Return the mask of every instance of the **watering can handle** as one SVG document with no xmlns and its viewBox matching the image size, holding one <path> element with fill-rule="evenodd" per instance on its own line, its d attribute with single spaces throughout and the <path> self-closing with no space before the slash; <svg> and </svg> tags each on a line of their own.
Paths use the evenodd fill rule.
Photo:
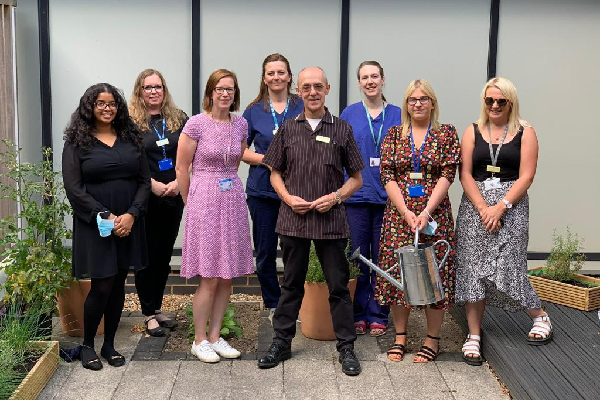
<svg viewBox="0 0 600 400">
<path fill-rule="evenodd" d="M 419 229 L 417 225 L 415 232 L 415 237 L 414 246 L 417 250 L 418 249 L 419 235 Z"/>
<path fill-rule="evenodd" d="M 451 249 L 450 243 L 445 240 L 442 239 L 435 242 L 433 246 L 435 246 L 440 243 L 444 243 L 447 247 L 445 254 L 440 263 L 439 269 L 441 270 L 444 266 L 446 262 L 448 256 Z"/>
</svg>

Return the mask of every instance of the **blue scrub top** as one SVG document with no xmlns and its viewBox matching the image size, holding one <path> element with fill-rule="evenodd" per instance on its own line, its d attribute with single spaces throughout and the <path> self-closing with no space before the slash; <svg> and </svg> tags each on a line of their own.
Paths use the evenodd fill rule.
<svg viewBox="0 0 600 400">
<path fill-rule="evenodd" d="M 248 137 L 247 142 L 249 147 L 253 144 L 257 153 L 261 154 L 265 154 L 274 137 L 273 132 L 275 125 L 269 106 L 266 111 L 264 103 L 262 101 L 248 108 L 244 111 L 243 116 L 248 122 Z M 251 165 L 246 185 L 246 191 L 247 195 L 252 196 L 279 199 L 270 182 L 270 173 L 269 169 L 262 165 Z M 286 115 L 285 120 L 293 119 L 303 111 L 303 103 L 301 99 L 296 97 L 295 99 L 290 99 L 289 107 Z M 275 113 L 280 127 L 282 126 L 282 122 L 283 113 Z"/>
<path fill-rule="evenodd" d="M 380 181 L 380 167 L 371 167 L 369 162 L 371 157 L 381 157 L 377 152 L 376 145 L 370 130 L 366 112 L 362 102 L 358 102 L 345 108 L 340 117 L 351 125 L 355 139 L 362 155 L 364 163 L 367 166 L 361 171 L 363 180 L 363 186 L 348 199 L 347 198 L 346 203 L 364 203 L 385 204 L 387 199 L 387 194 Z M 385 119 L 382 131 L 380 146 L 383 142 L 388 130 L 393 126 L 401 125 L 401 109 L 395 105 L 387 104 L 385 108 Z M 373 130 L 376 139 L 382 122 L 382 113 L 372 121 Z"/>
</svg>

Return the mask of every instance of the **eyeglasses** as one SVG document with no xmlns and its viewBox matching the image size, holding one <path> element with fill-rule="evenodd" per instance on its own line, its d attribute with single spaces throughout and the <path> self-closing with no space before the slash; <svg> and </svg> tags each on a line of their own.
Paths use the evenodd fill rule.
<svg viewBox="0 0 600 400">
<path fill-rule="evenodd" d="M 162 92 L 164 88 L 163 85 L 144 85 L 146 86 L 142 86 L 143 90 L 147 93 L 151 93 L 153 89 L 158 93 Z"/>
<path fill-rule="evenodd" d="M 301 92 L 306 93 L 310 93 L 312 89 L 319 93 L 324 91 L 325 87 L 325 85 L 319 83 L 312 85 L 308 84 L 304 85 L 300 88 Z"/>
<path fill-rule="evenodd" d="M 220 87 L 216 87 L 215 86 L 214 91 L 219 94 L 224 94 L 225 92 L 229 95 L 233 95 L 235 92 L 235 88 L 229 88 L 231 87 L 226 88 Z"/>
<path fill-rule="evenodd" d="M 495 99 L 491 97 L 486 97 L 485 96 L 484 101 L 487 106 L 491 106 L 496 102 L 499 107 L 503 107 L 510 101 L 507 99 Z"/>
<path fill-rule="evenodd" d="M 97 108 L 97 109 L 102 110 L 106 109 L 108 107 L 111 109 L 116 109 L 117 107 L 117 103 L 113 101 L 114 102 L 107 102 L 100 100 L 99 100 L 94 103 Z"/>
<path fill-rule="evenodd" d="M 423 96 L 418 98 L 416 97 L 410 97 L 407 99 L 407 103 L 410 105 L 414 105 L 418 102 L 417 101 L 421 103 L 422 105 L 425 104 L 426 104 L 430 101 L 430 97 L 428 96 Z"/>
</svg>

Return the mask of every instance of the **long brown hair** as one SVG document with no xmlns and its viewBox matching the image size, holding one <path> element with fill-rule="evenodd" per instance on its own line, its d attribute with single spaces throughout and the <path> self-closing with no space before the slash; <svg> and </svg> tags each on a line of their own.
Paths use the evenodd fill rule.
<svg viewBox="0 0 600 400">
<path fill-rule="evenodd" d="M 167 127 L 169 131 L 174 132 L 178 130 L 182 125 L 185 118 L 185 113 L 176 106 L 169 91 L 165 80 L 163 76 L 159 71 L 152 69 L 145 69 L 140 73 L 136 79 L 129 105 L 129 112 L 130 116 L 140 131 L 147 131 L 150 120 L 150 116 L 143 98 L 143 85 L 146 78 L 153 75 L 157 75 L 161 80 L 163 87 L 163 100 L 161 106 L 161 115 L 165 118 Z"/>
<path fill-rule="evenodd" d="M 287 71 L 291 78 L 287 85 L 288 87 L 288 96 L 293 103 L 300 97 L 297 95 L 292 93 L 293 76 L 290 65 L 288 59 L 284 56 L 278 53 L 273 53 L 275 54 L 268 55 L 264 60 L 262 64 L 262 72 L 261 74 L 259 91 L 258 96 L 246 107 L 248 108 L 252 106 L 261 102 L 261 100 L 264 104 L 265 110 L 268 110 L 268 88 L 264 81 L 264 77 L 266 72 L 266 65 L 271 62 L 282 61 L 286 66 Z"/>
</svg>

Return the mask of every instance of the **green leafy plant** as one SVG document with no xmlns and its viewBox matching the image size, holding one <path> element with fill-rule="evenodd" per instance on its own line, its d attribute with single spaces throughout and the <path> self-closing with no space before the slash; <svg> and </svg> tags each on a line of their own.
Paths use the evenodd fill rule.
<svg viewBox="0 0 600 400">
<path fill-rule="evenodd" d="M 38 304 L 30 306 L 26 313 L 23 313 L 19 306 L 15 304 L 11 304 L 8 308 L 4 307 L 0 312 L 0 400 L 9 399 L 12 394 L 27 374 L 27 370 L 25 367 L 28 361 L 37 359 L 43 351 L 36 348 L 31 345 L 31 341 L 36 340 L 42 340 L 47 339 L 36 335 L 37 329 L 40 319 L 44 317 L 43 306 Z"/>
<path fill-rule="evenodd" d="M 233 337 L 242 337 L 243 333 L 241 327 L 238 326 L 235 317 L 235 312 L 233 307 L 234 306 L 230 304 L 227 309 L 223 318 L 222 323 L 222 327 L 220 331 L 220 335 L 225 339 Z M 190 343 L 194 342 L 195 332 L 195 328 L 193 318 L 193 313 L 192 306 L 188 306 L 186 309 L 186 313 L 190 322 L 188 330 L 188 338 Z M 206 328 L 206 332 L 208 333 L 209 323 L 207 322 Z"/>
<path fill-rule="evenodd" d="M 546 278 L 563 282 L 570 281 L 575 281 L 575 273 L 581 269 L 585 261 L 585 255 L 581 253 L 583 240 L 579 235 L 572 233 L 568 226 L 564 235 L 558 234 L 554 229 L 553 236 L 553 246 L 548 257 L 546 267 L 532 274 L 546 277 Z"/>
<path fill-rule="evenodd" d="M 324 274 L 315 249 L 314 243 L 311 243 L 311 247 L 309 255 L 309 263 L 307 273 L 305 280 L 308 283 L 323 283 L 327 281 Z M 360 270 L 356 260 L 350 260 L 351 251 L 351 245 L 349 240 L 345 251 L 349 263 L 350 273 L 350 279 L 356 279 L 360 274 Z"/>
<path fill-rule="evenodd" d="M 7 151 L 0 153 L 0 162 L 6 172 L 0 174 L 4 178 L 0 185 L 0 198 L 10 199 L 20 206 L 17 213 L 0 219 L 0 247 L 3 251 L 0 256 L 7 279 L 0 287 L 6 290 L 4 301 L 22 306 L 33 303 L 40 304 L 46 313 L 50 312 L 55 308 L 56 294 L 69 285 L 72 280 L 71 263 L 71 250 L 65 246 L 64 240 L 72 238 L 72 230 L 66 227 L 65 218 L 71 214 L 71 208 L 66 199 L 61 174 L 53 170 L 52 152 L 50 148 L 42 148 L 42 162 L 36 163 L 20 162 L 19 156 L 20 150 L 12 142 L 4 141 Z"/>
</svg>

